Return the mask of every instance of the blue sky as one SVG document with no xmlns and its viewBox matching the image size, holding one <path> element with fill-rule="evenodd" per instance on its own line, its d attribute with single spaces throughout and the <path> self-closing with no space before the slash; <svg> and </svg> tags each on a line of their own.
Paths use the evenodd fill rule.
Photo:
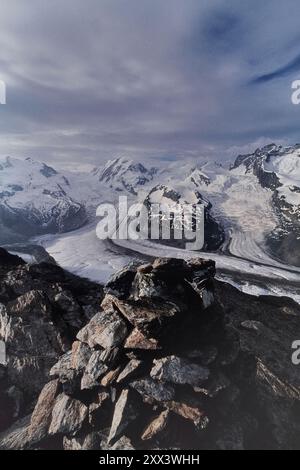
<svg viewBox="0 0 300 470">
<path fill-rule="evenodd" d="M 0 78 L 7 83 L 7 105 L 0 107 L 0 155 L 28 156 L 64 166 L 99 164 L 111 157 L 123 155 L 140 160 L 161 160 L 208 157 L 220 160 L 271 141 L 292 144 L 300 140 L 300 107 L 291 104 L 291 82 L 300 78 L 300 2 L 296 0 L 242 0 L 29 0 L 1 0 L 0 23 Z"/>
</svg>

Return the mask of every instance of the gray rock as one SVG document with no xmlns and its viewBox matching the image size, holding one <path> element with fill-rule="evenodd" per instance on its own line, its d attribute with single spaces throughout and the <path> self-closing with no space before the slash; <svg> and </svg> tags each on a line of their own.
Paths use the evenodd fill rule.
<svg viewBox="0 0 300 470">
<path fill-rule="evenodd" d="M 63 380 L 69 370 L 72 369 L 72 351 L 68 351 L 68 352 L 61 356 L 58 361 L 54 364 L 50 371 L 50 376 L 53 377 L 58 377 Z"/>
<path fill-rule="evenodd" d="M 30 291 L 9 304 L 7 307 L 0 305 L 0 340 L 5 341 L 6 349 L 6 372 L 10 385 L 15 386 L 27 395 L 32 395 L 39 393 L 44 384 L 49 380 L 49 371 L 60 355 L 64 352 L 63 339 L 59 328 L 53 323 L 52 316 L 52 308 L 47 295 L 39 291 Z"/>
<path fill-rule="evenodd" d="M 59 382 L 57 379 L 52 381 L 45 385 L 38 399 L 37 403 L 33 412 L 31 418 L 29 429 L 29 436 L 32 442 L 39 442 L 47 436 L 49 427 L 51 423 L 52 417 L 52 412 L 54 405 L 55 399 L 59 391 Z"/>
<path fill-rule="evenodd" d="M 87 365 L 92 354 L 92 351 L 87 344 L 83 343 L 79 341 L 75 341 L 72 346 L 72 351 L 71 355 L 70 364 L 71 368 L 78 370 L 80 370 L 84 369 Z"/>
<path fill-rule="evenodd" d="M 174 356 L 170 356 L 164 358 L 153 361 L 154 365 L 150 373 L 151 377 L 157 380 L 169 382 L 176 384 L 188 384 L 192 386 L 198 386 L 207 380 L 209 376 L 209 371 L 208 369 L 197 364 L 193 364 L 184 359 Z"/>
<path fill-rule="evenodd" d="M 83 403 L 78 400 L 73 399 L 62 393 L 56 398 L 52 413 L 52 417 L 51 422 L 49 429 L 49 435 L 62 434 L 73 435 L 80 430 L 82 426 L 88 415 L 88 409 Z"/>
<path fill-rule="evenodd" d="M 96 346 L 100 346 L 107 350 L 115 347 L 122 343 L 128 333 L 126 324 L 116 312 L 112 310 L 109 311 L 101 312 L 97 313 L 85 327 L 77 333 L 77 338 L 81 341 L 87 343 L 92 348 Z"/>
<path fill-rule="evenodd" d="M 132 359 L 126 366 L 119 375 L 117 379 L 117 383 L 120 383 L 126 380 L 130 379 L 137 373 L 140 368 L 141 370 L 142 361 L 137 359 Z"/>
<path fill-rule="evenodd" d="M 101 384 L 99 380 L 107 371 L 108 367 L 101 359 L 101 351 L 94 351 L 91 356 L 83 375 L 81 382 L 81 390 L 93 388 Z"/>
<path fill-rule="evenodd" d="M 112 423 L 108 440 L 108 444 L 114 444 L 119 437 L 124 433 L 129 425 L 137 418 L 138 414 L 138 409 L 136 405 L 136 400 L 129 389 L 124 389 L 121 394 L 115 406 L 115 408 Z"/>
<path fill-rule="evenodd" d="M 175 389 L 170 385 L 160 383 L 154 380 L 147 376 L 146 378 L 134 381 L 130 383 L 130 386 L 136 390 L 143 398 L 146 401 L 151 401 L 149 402 L 155 401 L 160 402 L 169 401 L 173 399 L 175 395 Z"/>
<path fill-rule="evenodd" d="M 119 348 L 112 348 L 110 349 L 106 349 L 102 351 L 101 356 L 101 360 L 105 363 L 110 366 L 114 365 L 118 357 L 120 350 Z"/>
<path fill-rule="evenodd" d="M 122 269 L 112 276 L 107 283 L 104 289 L 105 293 L 114 295 L 119 298 L 127 298 L 130 292 L 131 286 L 135 276 L 137 268 L 134 264 L 127 266 Z"/>
</svg>

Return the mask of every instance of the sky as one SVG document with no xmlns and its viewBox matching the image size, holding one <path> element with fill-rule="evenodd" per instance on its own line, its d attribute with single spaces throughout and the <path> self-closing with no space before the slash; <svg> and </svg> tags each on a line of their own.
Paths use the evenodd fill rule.
<svg viewBox="0 0 300 470">
<path fill-rule="evenodd" d="M 300 107 L 291 103 L 291 83 L 300 77 L 300 0 L 91 0 L 0 0 L 0 80 L 5 81 L 7 89 L 7 105 L 0 105 L 0 155 L 33 158 L 72 169 L 100 165 L 109 158 L 125 156 L 138 160 L 167 161 L 205 157 L 221 160 L 271 142 L 293 144 L 300 141 Z"/>
</svg>

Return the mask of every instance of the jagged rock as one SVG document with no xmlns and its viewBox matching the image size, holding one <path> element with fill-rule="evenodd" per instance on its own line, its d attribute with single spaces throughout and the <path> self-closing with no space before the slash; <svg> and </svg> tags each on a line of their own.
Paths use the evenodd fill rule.
<svg viewBox="0 0 300 470">
<path fill-rule="evenodd" d="M 141 327 L 157 320 L 161 322 L 164 319 L 168 319 L 174 316 L 180 312 L 179 308 L 174 304 L 170 302 L 161 302 L 146 304 L 141 304 L 140 302 L 119 300 L 120 299 L 115 299 L 114 302 L 115 305 L 125 318 L 135 327 Z"/>
<path fill-rule="evenodd" d="M 134 328 L 130 334 L 127 338 L 125 342 L 124 347 L 128 349 L 156 350 L 160 349 L 159 344 L 157 340 L 153 338 L 147 338 L 144 333 L 137 328 Z"/>
<path fill-rule="evenodd" d="M 92 354 L 92 351 L 87 344 L 83 343 L 79 341 L 75 341 L 72 346 L 72 351 L 70 360 L 70 364 L 71 368 L 78 370 L 80 370 L 84 369 L 87 365 Z"/>
<path fill-rule="evenodd" d="M 175 391 L 173 387 L 169 385 L 157 382 L 149 377 L 134 381 L 130 383 L 130 386 L 136 390 L 143 398 L 146 401 L 155 401 L 160 402 L 169 401 L 173 399 L 175 395 Z"/>
<path fill-rule="evenodd" d="M 52 412 L 52 418 L 49 430 L 49 435 L 61 434 L 74 435 L 81 427 L 88 415 L 88 408 L 81 402 L 77 400 L 73 399 L 62 393 L 56 398 Z"/>
<path fill-rule="evenodd" d="M 68 395 L 73 393 L 80 384 L 81 379 L 82 375 L 82 371 L 80 369 L 76 369 L 72 368 L 72 351 L 69 352 L 62 356 L 60 360 L 54 365 L 50 371 L 50 377 L 59 377 L 60 382 L 63 386 L 63 391 Z"/>
<path fill-rule="evenodd" d="M 135 265 L 130 265 L 119 271 L 114 275 L 110 278 L 109 282 L 105 285 L 105 294 L 111 294 L 121 299 L 124 298 L 124 299 L 129 297 L 131 286 L 135 276 L 137 268 Z"/>
<path fill-rule="evenodd" d="M 147 426 L 142 435 L 141 438 L 144 441 L 149 440 L 154 438 L 166 429 L 169 419 L 169 414 L 170 414 L 168 410 L 164 410 L 166 411 L 161 412 L 155 419 L 151 421 L 151 423 Z"/>
<path fill-rule="evenodd" d="M 128 380 L 132 378 L 137 372 L 141 367 L 142 363 L 142 361 L 137 359 L 133 359 L 129 361 L 129 362 L 119 375 L 117 379 L 117 383 L 120 383 L 126 380 Z"/>
<path fill-rule="evenodd" d="M 99 449 L 106 450 L 131 448 L 144 449 L 147 441 L 152 441 L 152 447 L 185 449 L 190 448 L 299 448 L 300 421 L 298 413 L 300 398 L 300 386 L 298 370 L 291 362 L 291 345 L 299 328 L 300 309 L 292 302 L 280 299 L 254 298 L 218 281 L 212 282 L 215 266 L 211 261 L 158 260 L 152 265 L 132 269 L 125 283 L 120 278 L 102 303 L 103 312 L 97 313 L 80 332 L 69 353 L 65 354 L 52 368 L 51 373 L 58 384 L 58 390 L 44 388 L 31 420 L 36 423 L 36 439 L 29 439 L 29 431 L 24 434 L 26 448 L 63 444 L 66 449 Z M 44 319 L 49 316 L 62 338 L 69 331 L 76 333 L 63 317 L 69 302 L 56 302 L 55 297 L 65 290 L 73 296 L 78 305 L 90 303 L 93 309 L 99 306 L 99 292 L 85 287 L 80 295 L 80 282 L 72 289 L 61 281 L 61 270 L 46 268 L 46 275 L 53 285 L 44 291 L 41 279 L 44 271 L 40 267 L 29 270 L 26 266 L 18 266 L 12 277 L 3 271 L 0 263 L 0 300 L 9 294 L 11 302 L 0 308 L 2 330 L 10 331 L 8 325 L 13 319 L 37 321 L 32 315 L 30 294 L 25 302 L 17 298 L 33 290 L 32 277 L 34 275 L 34 292 L 42 292 L 41 297 L 33 295 L 34 315 Z M 1 369 L 0 396 L 12 416 L 16 406 L 24 413 L 22 401 L 14 398 L 19 385 L 11 383 L 12 361 L 7 369 Z M 208 310 L 202 292 L 214 292 L 215 302 Z M 34 306 L 36 300 L 46 307 L 39 313 Z M 23 318 L 18 306 L 25 310 Z M 97 303 L 90 298 L 97 295 Z M 11 312 L 17 306 L 16 314 Z"/>
<path fill-rule="evenodd" d="M 189 404 L 172 401 L 167 404 L 169 410 L 170 410 L 182 417 L 194 423 L 197 429 L 202 430 L 206 428 L 209 424 L 209 420 L 204 411 L 198 407 L 189 405 Z"/>
<path fill-rule="evenodd" d="M 101 383 L 102 386 L 106 387 L 110 385 L 115 382 L 120 372 L 121 368 L 121 366 L 120 366 L 115 369 L 110 371 L 102 378 Z"/>
<path fill-rule="evenodd" d="M 107 372 L 108 368 L 106 364 L 101 360 L 101 351 L 94 351 L 91 356 L 83 375 L 81 382 L 81 390 L 93 388 L 101 383 L 100 382 L 99 379 Z"/>
<path fill-rule="evenodd" d="M 129 389 L 124 389 L 121 394 L 116 404 L 109 436 L 108 440 L 108 444 L 114 444 L 117 439 L 122 435 L 127 428 L 138 416 L 138 412 L 136 404 L 136 400 Z"/>
<path fill-rule="evenodd" d="M 161 298 L 166 290 L 166 286 L 164 282 L 156 277 L 154 273 L 137 272 L 137 273 L 132 284 L 131 293 L 131 298 L 136 301 L 143 300 L 153 300 Z"/>
<path fill-rule="evenodd" d="M 110 349 L 116 347 L 124 340 L 127 335 L 127 327 L 125 323 L 116 312 L 112 311 L 98 312 L 87 325 L 77 334 L 77 338 L 81 341 L 87 343 L 92 348 L 99 345 L 105 349 Z"/>
<path fill-rule="evenodd" d="M 69 371 L 72 367 L 72 351 L 69 351 L 62 356 L 61 356 L 59 360 L 54 364 L 50 371 L 50 376 L 54 377 L 58 377 L 63 380 L 68 370 Z"/>
<path fill-rule="evenodd" d="M 101 360 L 109 366 L 113 366 L 115 363 L 118 357 L 120 350 L 120 349 L 116 347 L 117 348 L 112 348 L 103 350 L 101 353 Z"/>
<path fill-rule="evenodd" d="M 154 360 L 154 365 L 150 373 L 151 377 L 157 380 L 169 382 L 176 384 L 188 384 L 194 386 L 198 386 L 207 380 L 209 376 L 209 371 L 208 369 L 197 364 L 193 364 L 188 362 L 188 361 L 175 356 L 170 356 L 158 360 Z"/>
<path fill-rule="evenodd" d="M 47 437 L 49 427 L 51 423 L 52 417 L 52 412 L 54 404 L 55 399 L 59 392 L 59 380 L 53 380 L 45 385 L 39 397 L 38 401 L 32 414 L 29 429 L 28 431 L 30 440 L 33 442 L 38 442 Z"/>
</svg>

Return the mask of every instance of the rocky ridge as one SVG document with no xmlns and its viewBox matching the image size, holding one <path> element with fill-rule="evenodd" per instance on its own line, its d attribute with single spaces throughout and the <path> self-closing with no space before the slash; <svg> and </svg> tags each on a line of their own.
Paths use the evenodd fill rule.
<svg viewBox="0 0 300 470">
<path fill-rule="evenodd" d="M 300 325 L 300 308 L 289 299 L 257 298 L 247 296 L 230 286 L 214 281 L 215 267 L 213 262 L 198 259 L 188 262 L 172 259 L 157 259 L 151 264 L 127 267 L 115 275 L 106 286 L 101 308 L 79 332 L 71 347 L 50 370 L 51 380 L 43 388 L 32 414 L 1 435 L 0 444 L 1 448 L 62 448 L 70 450 L 95 449 L 198 449 L 299 448 L 300 414 L 300 382 L 297 367 L 291 364 L 291 344 Z"/>
<path fill-rule="evenodd" d="M 11 254 L 0 248 L 0 340 L 5 343 L 5 357 L 0 366 L 0 401 L 1 405 L 0 418 L 0 430 L 3 430 L 17 418 L 32 410 L 32 406 L 45 383 L 49 380 L 49 371 L 63 353 L 69 350 L 78 330 L 82 328 L 96 312 L 102 296 L 102 288 L 98 285 L 71 275 L 54 264 L 43 263 L 37 264 L 27 264 L 20 258 Z"/>
</svg>

